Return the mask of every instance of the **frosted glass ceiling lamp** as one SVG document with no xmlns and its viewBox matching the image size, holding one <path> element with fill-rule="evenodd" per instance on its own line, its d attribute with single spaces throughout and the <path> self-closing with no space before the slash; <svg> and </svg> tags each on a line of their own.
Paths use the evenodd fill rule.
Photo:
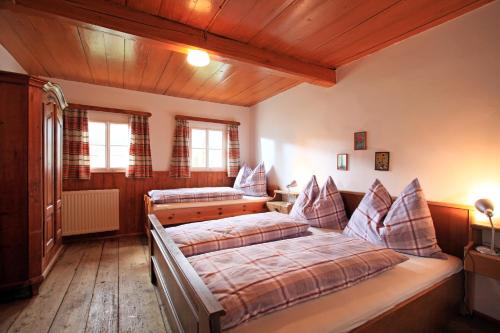
<svg viewBox="0 0 500 333">
<path fill-rule="evenodd" d="M 477 210 L 487 216 L 489 220 L 491 227 L 491 239 L 490 248 L 484 246 L 480 246 L 476 247 L 476 250 L 481 253 L 495 256 L 499 256 L 500 253 L 496 251 L 495 246 L 495 230 L 492 218 L 494 214 L 494 208 L 493 204 L 490 200 L 486 199 L 480 199 L 476 201 L 475 206 Z"/>
<path fill-rule="evenodd" d="M 210 58 L 207 52 L 200 50 L 189 50 L 188 53 L 187 58 L 187 62 L 193 66 L 198 67 L 202 67 L 207 66 L 210 62 Z"/>
</svg>

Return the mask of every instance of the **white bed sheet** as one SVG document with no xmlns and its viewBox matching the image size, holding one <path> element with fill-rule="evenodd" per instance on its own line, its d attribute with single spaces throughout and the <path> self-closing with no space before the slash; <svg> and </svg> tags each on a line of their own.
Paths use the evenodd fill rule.
<svg viewBox="0 0 500 333">
<path fill-rule="evenodd" d="M 462 261 L 458 258 L 449 255 L 447 260 L 417 257 L 408 255 L 409 260 L 396 266 L 395 268 L 349 288 L 264 316 L 248 322 L 230 331 L 232 333 L 247 333 L 264 332 L 268 333 L 303 332 L 328 333 L 347 332 L 363 324 L 411 297 L 462 270 Z M 324 229 L 310 228 L 312 234 L 330 232 Z"/>
<path fill-rule="evenodd" d="M 167 209 L 192 208 L 199 207 L 216 206 L 234 204 L 242 204 L 252 202 L 265 202 L 269 201 L 273 198 L 268 196 L 264 197 L 245 196 L 244 195 L 242 199 L 232 200 L 213 201 L 203 202 L 189 202 L 183 203 L 161 204 L 153 204 L 153 210 L 155 211 Z"/>
</svg>

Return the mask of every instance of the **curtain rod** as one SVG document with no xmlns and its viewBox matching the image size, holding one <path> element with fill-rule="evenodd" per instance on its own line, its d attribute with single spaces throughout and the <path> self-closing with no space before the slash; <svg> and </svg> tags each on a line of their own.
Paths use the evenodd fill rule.
<svg viewBox="0 0 500 333">
<path fill-rule="evenodd" d="M 235 125 L 239 126 L 240 124 L 239 122 L 226 120 L 216 119 L 197 117 L 181 115 L 176 115 L 175 118 L 177 120 L 189 120 L 194 121 L 207 122 L 223 124 L 231 125 Z"/>
<path fill-rule="evenodd" d="M 101 107 L 97 106 L 86 105 L 82 104 L 68 103 L 68 107 L 71 108 L 81 109 L 93 111 L 97 111 L 114 113 L 125 114 L 135 115 L 147 117 L 151 117 L 152 114 L 148 112 L 143 112 L 139 111 L 129 110 L 114 108 Z"/>
</svg>

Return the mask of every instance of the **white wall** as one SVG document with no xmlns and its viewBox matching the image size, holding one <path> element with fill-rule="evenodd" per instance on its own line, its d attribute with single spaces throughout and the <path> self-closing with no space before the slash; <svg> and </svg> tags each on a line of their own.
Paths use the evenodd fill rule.
<svg viewBox="0 0 500 333">
<path fill-rule="evenodd" d="M 339 84 L 327 89 L 303 84 L 252 107 L 253 139 L 257 147 L 254 162 L 263 159 L 270 170 L 270 181 L 283 186 L 295 178 L 302 187 L 312 174 L 316 174 L 321 182 L 330 174 L 341 189 L 365 191 L 375 178 L 379 178 L 395 196 L 415 177 L 419 176 L 428 200 L 472 204 L 479 195 L 493 198 L 500 212 L 500 3 L 499 0 L 449 22 L 422 33 L 337 70 Z M 476 309 L 500 320 L 500 281 L 478 276 L 475 285 Z M 390 172 L 374 171 L 374 151 L 389 151 L 391 155 Z M 353 133 L 362 130 L 368 131 L 368 151 L 353 151 Z M 346 172 L 336 171 L 336 153 L 349 153 L 350 170 Z"/>
<path fill-rule="evenodd" d="M 25 74 L 26 72 L 21 66 L 14 58 L 4 47 L 1 43 L 0 45 L 0 70 Z"/>
<path fill-rule="evenodd" d="M 268 166 L 272 165 L 271 180 L 282 186 L 295 178 L 302 186 L 314 172 L 321 180 L 330 174 L 342 189 L 365 191 L 375 178 L 379 178 L 395 196 L 413 177 L 419 177 L 429 199 L 457 203 L 471 203 L 476 195 L 495 195 L 500 200 L 500 2 L 494 2 L 477 10 L 378 52 L 361 60 L 338 69 L 338 85 L 327 89 L 306 84 L 301 85 L 252 107 L 255 132 L 253 136 L 257 148 L 254 162 L 263 158 Z M 390 172 L 374 171 L 374 151 L 387 151 L 391 153 Z M 353 133 L 362 130 L 368 131 L 368 151 L 353 151 Z M 336 153 L 349 153 L 350 170 L 346 172 L 336 171 Z"/>
</svg>

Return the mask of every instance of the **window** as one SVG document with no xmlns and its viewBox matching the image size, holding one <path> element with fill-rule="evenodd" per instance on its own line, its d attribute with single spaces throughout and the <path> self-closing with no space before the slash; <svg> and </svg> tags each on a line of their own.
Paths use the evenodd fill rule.
<svg viewBox="0 0 500 333">
<path fill-rule="evenodd" d="M 207 170 L 225 170 L 225 160 L 226 156 L 225 151 L 225 130 L 220 128 L 211 128 L 191 127 L 191 169 L 196 171 Z"/>
<path fill-rule="evenodd" d="M 89 121 L 89 139 L 90 161 L 90 168 L 94 171 L 123 171 L 127 168 L 129 160 L 129 131 L 127 123 L 119 123 L 107 122 Z"/>
</svg>

